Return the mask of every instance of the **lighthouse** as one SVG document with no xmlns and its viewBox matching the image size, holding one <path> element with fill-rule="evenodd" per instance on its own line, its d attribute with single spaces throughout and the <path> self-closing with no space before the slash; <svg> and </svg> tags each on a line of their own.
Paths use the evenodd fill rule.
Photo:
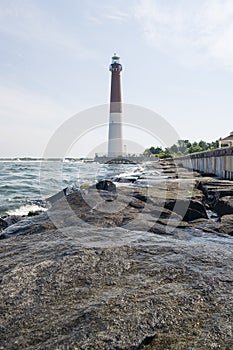
<svg viewBox="0 0 233 350">
<path fill-rule="evenodd" d="M 110 65 L 109 69 L 111 73 L 111 82 L 110 105 L 109 126 L 108 149 L 108 157 L 118 157 L 123 155 L 122 127 L 122 112 L 121 89 L 121 76 L 122 66 L 120 63 L 120 57 L 114 54 L 112 58 L 112 62 Z"/>
</svg>

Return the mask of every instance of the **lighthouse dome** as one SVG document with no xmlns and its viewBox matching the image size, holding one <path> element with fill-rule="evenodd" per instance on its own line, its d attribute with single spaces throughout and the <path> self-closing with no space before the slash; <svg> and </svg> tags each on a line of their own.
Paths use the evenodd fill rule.
<svg viewBox="0 0 233 350">
<path fill-rule="evenodd" d="M 112 58 L 112 64 L 117 63 L 119 63 L 120 59 L 120 57 L 116 55 L 116 54 L 115 52 Z"/>
</svg>

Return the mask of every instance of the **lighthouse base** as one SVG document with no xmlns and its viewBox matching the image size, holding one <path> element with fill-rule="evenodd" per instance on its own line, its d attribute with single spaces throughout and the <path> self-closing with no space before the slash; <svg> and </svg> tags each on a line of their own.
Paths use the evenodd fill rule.
<svg viewBox="0 0 233 350">
<path fill-rule="evenodd" d="M 101 164 L 137 164 L 145 162 L 158 162 L 159 158 L 158 157 L 141 155 L 129 156 L 126 155 L 122 157 L 110 157 L 106 155 L 101 155 L 96 154 L 94 161 Z"/>
<path fill-rule="evenodd" d="M 115 113 L 110 113 L 109 122 L 109 129 L 108 150 L 108 157 L 116 157 L 123 156 L 123 151 L 122 130 L 122 113 L 118 112 L 113 112 Z"/>
</svg>

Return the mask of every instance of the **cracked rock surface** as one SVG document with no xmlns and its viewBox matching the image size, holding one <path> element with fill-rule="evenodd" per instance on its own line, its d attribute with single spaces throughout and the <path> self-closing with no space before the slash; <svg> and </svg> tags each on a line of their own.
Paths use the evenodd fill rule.
<svg viewBox="0 0 233 350">
<path fill-rule="evenodd" d="M 111 211 L 111 202 L 101 202 L 91 196 L 91 207 L 83 203 L 79 193 L 70 195 L 67 199 L 69 206 L 61 199 L 46 213 L 19 221 L 3 230 L 0 237 L 0 349 L 79 350 L 209 350 L 215 349 L 233 350 L 233 237 L 216 230 L 216 225 L 220 225 L 201 217 L 191 222 L 181 220 L 179 206 L 176 212 L 171 211 L 169 205 L 165 208 L 161 206 L 166 193 L 166 203 L 173 203 L 178 179 L 169 180 L 169 192 L 162 184 L 152 189 L 148 198 L 137 190 L 129 199 L 122 190 L 115 205 L 124 204 L 124 209 L 116 212 Z M 202 207 L 196 201 L 202 202 L 202 193 L 194 188 L 193 205 L 201 213 Z M 181 199 L 184 203 L 190 190 L 188 186 L 181 193 Z M 228 227 L 231 225 L 232 215 L 228 215 Z M 108 213 L 106 207 L 110 208 Z"/>
<path fill-rule="evenodd" d="M 168 349 L 233 349 L 232 326 L 233 304 L 233 274 L 232 270 L 233 248 L 231 237 L 212 233 L 205 233 L 197 229 L 194 234 L 189 228 L 177 229 L 173 235 L 158 235 L 151 232 L 133 231 L 117 228 L 81 227 L 72 226 L 59 230 L 52 228 L 40 233 L 13 236 L 1 241 L 0 292 L 0 310 L 1 326 L 0 349 Z"/>
</svg>

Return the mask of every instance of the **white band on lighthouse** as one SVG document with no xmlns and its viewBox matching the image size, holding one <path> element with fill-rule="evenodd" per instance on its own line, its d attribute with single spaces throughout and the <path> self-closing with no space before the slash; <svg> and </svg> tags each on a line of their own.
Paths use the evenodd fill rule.
<svg viewBox="0 0 233 350">
<path fill-rule="evenodd" d="M 118 157 L 123 155 L 123 151 L 122 132 L 122 113 L 117 112 L 119 113 L 110 113 L 109 124 L 109 131 L 108 152 L 108 156 L 111 157 Z"/>
</svg>

